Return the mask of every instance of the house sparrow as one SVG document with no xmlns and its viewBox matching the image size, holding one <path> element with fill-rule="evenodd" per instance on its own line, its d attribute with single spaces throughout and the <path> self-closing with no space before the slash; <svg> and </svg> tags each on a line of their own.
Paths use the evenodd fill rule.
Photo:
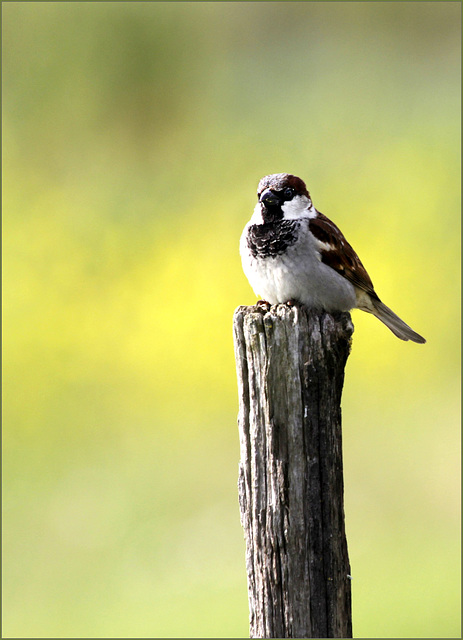
<svg viewBox="0 0 463 640">
<path fill-rule="evenodd" d="M 271 304 L 299 301 L 310 308 L 324 310 L 328 312 L 345 311 L 357 308 L 373 314 L 387 326 L 398 338 L 425 344 L 425 339 L 415 332 L 378 298 L 369 276 L 357 255 L 336 225 L 314 207 L 305 183 L 299 178 L 291 174 L 282 173 L 266 176 L 258 183 L 258 201 L 253 214 L 243 231 L 240 242 L 240 252 L 244 271 L 255 293 Z"/>
</svg>

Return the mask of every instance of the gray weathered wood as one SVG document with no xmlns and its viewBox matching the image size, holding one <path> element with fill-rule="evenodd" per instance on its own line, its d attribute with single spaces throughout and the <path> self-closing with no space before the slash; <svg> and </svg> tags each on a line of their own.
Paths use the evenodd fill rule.
<svg viewBox="0 0 463 640">
<path fill-rule="evenodd" d="M 350 570 L 344 524 L 341 419 L 340 403 L 346 362 L 349 353 L 353 327 L 349 313 L 331 314 L 311 312 L 300 306 L 277 305 L 273 307 L 239 307 L 234 314 L 234 334 L 239 393 L 239 424 L 241 457 L 239 475 L 239 492 L 241 519 L 245 534 L 250 614 L 250 636 L 257 638 L 352 638 Z"/>
</svg>

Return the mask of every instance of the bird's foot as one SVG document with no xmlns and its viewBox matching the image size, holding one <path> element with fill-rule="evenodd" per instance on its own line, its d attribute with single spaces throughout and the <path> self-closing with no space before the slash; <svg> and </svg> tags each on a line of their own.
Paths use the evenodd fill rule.
<svg viewBox="0 0 463 640">
<path fill-rule="evenodd" d="M 270 303 L 264 300 L 258 300 L 256 304 L 256 306 L 261 308 L 266 311 L 269 311 L 271 305 L 270 304 Z"/>
</svg>

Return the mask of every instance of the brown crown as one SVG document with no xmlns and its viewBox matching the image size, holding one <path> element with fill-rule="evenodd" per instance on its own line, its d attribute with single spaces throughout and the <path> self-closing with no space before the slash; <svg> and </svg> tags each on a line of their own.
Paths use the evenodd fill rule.
<svg viewBox="0 0 463 640">
<path fill-rule="evenodd" d="M 291 174 L 283 173 L 279 173 L 277 174 L 273 174 L 263 177 L 260 181 L 258 187 L 258 196 L 267 188 L 277 191 L 281 191 L 288 187 L 292 187 L 300 195 L 305 195 L 309 198 L 309 193 L 304 182 L 299 178 Z"/>
</svg>

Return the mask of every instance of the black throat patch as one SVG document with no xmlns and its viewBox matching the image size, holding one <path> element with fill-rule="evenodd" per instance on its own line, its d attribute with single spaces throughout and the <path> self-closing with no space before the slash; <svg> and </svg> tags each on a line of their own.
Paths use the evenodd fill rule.
<svg viewBox="0 0 463 640">
<path fill-rule="evenodd" d="M 254 258 L 265 258 L 272 257 L 283 254 L 288 248 L 296 242 L 298 235 L 298 231 L 300 224 L 297 220 L 282 220 L 274 222 L 255 225 L 251 225 L 248 230 L 247 239 L 247 244 L 251 253 Z"/>
</svg>

